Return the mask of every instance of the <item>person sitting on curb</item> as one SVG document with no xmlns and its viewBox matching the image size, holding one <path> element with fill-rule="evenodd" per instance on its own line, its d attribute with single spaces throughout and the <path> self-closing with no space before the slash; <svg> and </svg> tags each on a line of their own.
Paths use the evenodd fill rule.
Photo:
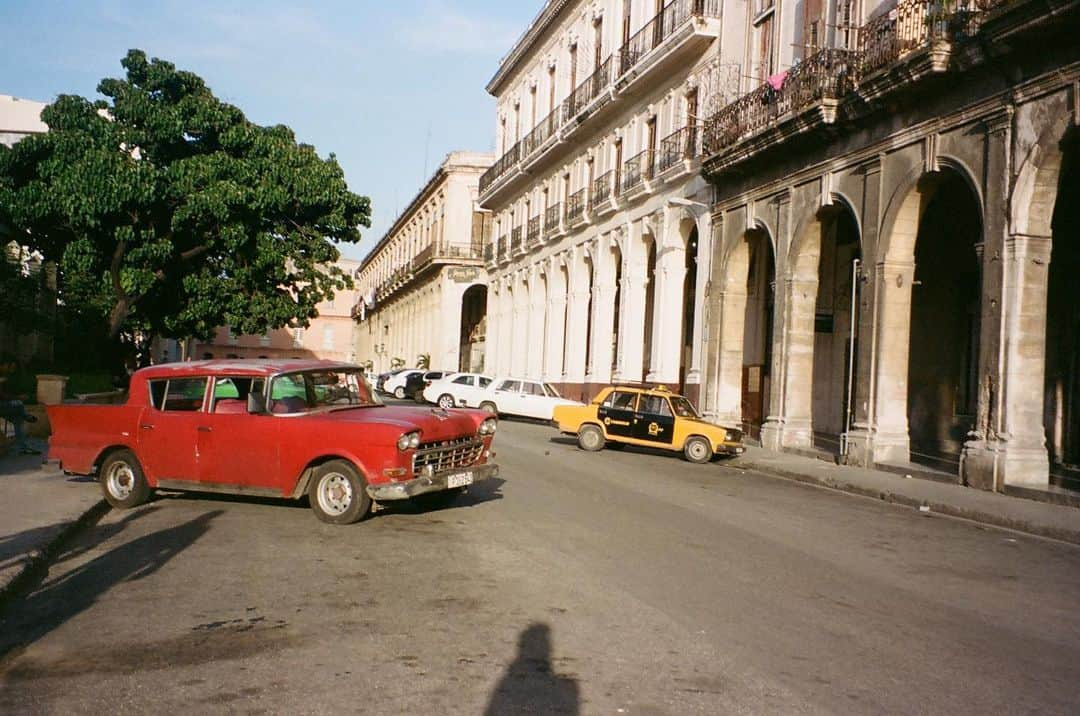
<svg viewBox="0 0 1080 716">
<path fill-rule="evenodd" d="M 6 393 L 3 383 L 0 381 L 0 417 L 12 423 L 14 427 L 14 435 L 17 449 L 20 454 L 29 455 L 42 454 L 39 450 L 32 448 L 27 441 L 24 428 L 24 423 L 35 423 L 37 420 L 36 416 L 30 415 L 26 412 L 23 401 L 27 399 L 25 395 L 14 395 Z"/>
</svg>

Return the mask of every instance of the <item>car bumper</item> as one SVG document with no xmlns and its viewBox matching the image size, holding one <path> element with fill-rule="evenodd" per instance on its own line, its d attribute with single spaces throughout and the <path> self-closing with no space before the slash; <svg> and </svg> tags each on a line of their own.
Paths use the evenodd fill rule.
<svg viewBox="0 0 1080 716">
<path fill-rule="evenodd" d="M 715 454 L 720 455 L 735 456 L 743 454 L 745 451 L 745 447 L 740 443 L 723 443 L 718 446 L 714 452 Z"/>
<path fill-rule="evenodd" d="M 465 486 L 498 476 L 499 470 L 498 465 L 493 463 L 484 464 L 448 470 L 428 476 L 421 476 L 408 481 L 371 485 L 367 487 L 367 493 L 373 499 L 379 501 L 388 501 L 409 499 L 418 495 L 450 489 L 450 477 L 465 474 L 471 474 L 471 480 Z"/>
</svg>

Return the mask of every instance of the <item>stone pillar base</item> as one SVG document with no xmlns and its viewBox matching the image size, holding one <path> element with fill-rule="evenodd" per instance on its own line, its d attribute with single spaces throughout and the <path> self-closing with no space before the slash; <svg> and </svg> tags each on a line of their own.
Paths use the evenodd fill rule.
<svg viewBox="0 0 1080 716">
<path fill-rule="evenodd" d="M 904 433 L 894 433 L 874 432 L 867 429 L 854 429 L 847 433 L 847 453 L 844 459 L 844 464 L 868 468 L 873 466 L 875 462 L 886 462 L 905 463 L 910 460 L 910 444 L 908 435 Z"/>
<path fill-rule="evenodd" d="M 1001 491 L 1008 485 L 1046 489 L 1049 485 L 1049 460 L 1047 450 L 1042 447 L 1024 447 L 1001 440 L 969 441 L 964 445 L 961 463 L 961 477 L 964 485 L 991 491 Z"/>
<path fill-rule="evenodd" d="M 780 418 L 768 417 L 762 427 L 761 434 L 762 446 L 768 449 L 779 451 L 785 448 L 798 448 L 813 449 L 813 439 L 812 426 L 808 420 L 792 419 L 785 420 Z"/>
</svg>

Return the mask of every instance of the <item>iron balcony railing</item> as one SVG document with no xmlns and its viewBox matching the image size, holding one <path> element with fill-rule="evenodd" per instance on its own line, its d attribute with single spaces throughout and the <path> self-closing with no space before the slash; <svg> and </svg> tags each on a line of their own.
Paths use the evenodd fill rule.
<svg viewBox="0 0 1080 716">
<path fill-rule="evenodd" d="M 508 235 L 505 234 L 497 239 L 495 255 L 497 259 L 509 256 Z"/>
<path fill-rule="evenodd" d="M 545 212 L 544 221 L 544 228 L 545 232 L 551 232 L 558 231 L 561 213 L 561 203 L 556 202 L 548 207 Z"/>
<path fill-rule="evenodd" d="M 531 246 L 539 243 L 541 226 L 541 218 L 540 214 L 528 219 L 526 235 L 526 245 Z"/>
<path fill-rule="evenodd" d="M 506 152 L 490 167 L 482 174 L 479 180 L 479 192 L 483 192 L 500 177 L 517 164 L 521 157 L 521 142 L 515 144 Z"/>
<path fill-rule="evenodd" d="M 537 124 L 532 130 L 521 142 L 521 158 L 527 157 L 537 150 L 555 134 L 559 126 L 560 115 L 558 107 Z"/>
<path fill-rule="evenodd" d="M 630 191 L 642 183 L 643 179 L 651 179 L 653 174 L 654 150 L 645 150 L 627 160 L 623 165 L 622 173 L 623 177 L 622 188 L 624 192 Z"/>
<path fill-rule="evenodd" d="M 608 171 L 595 178 L 592 183 L 590 197 L 590 207 L 594 207 L 606 201 L 610 198 L 612 191 L 611 187 L 614 174 L 612 171 Z"/>
<path fill-rule="evenodd" d="M 658 169 L 662 172 L 684 160 L 692 159 L 697 153 L 698 126 L 693 125 L 682 128 L 664 138 L 660 143 L 658 162 Z"/>
<path fill-rule="evenodd" d="M 927 45 L 934 39 L 945 36 L 947 27 L 946 5 L 940 0 L 905 0 L 886 12 L 870 20 L 860 28 L 858 33 L 859 73 L 865 76 L 892 64 L 911 51 Z"/>
<path fill-rule="evenodd" d="M 568 224 L 572 224 L 581 219 L 583 215 L 586 196 L 586 190 L 582 189 L 575 192 L 568 197 L 566 203 L 566 214 L 565 218 Z"/>
<path fill-rule="evenodd" d="M 648 22 L 623 45 L 619 52 L 619 75 L 623 74 L 631 69 L 653 50 L 674 34 L 676 30 L 693 18 L 710 17 L 720 17 L 720 0 L 671 0 Z"/>
<path fill-rule="evenodd" d="M 485 262 L 490 263 L 494 260 L 495 256 L 495 247 L 492 243 L 484 246 L 484 258 Z"/>
<path fill-rule="evenodd" d="M 519 226 L 512 229 L 510 244 L 512 253 L 516 254 L 523 251 L 522 236 L 522 227 Z"/>
<path fill-rule="evenodd" d="M 605 90 L 611 81 L 612 58 L 609 56 L 591 75 L 578 85 L 563 104 L 563 112 L 562 121 L 566 122 L 576 116 Z"/>
<path fill-rule="evenodd" d="M 704 149 L 706 154 L 712 155 L 744 138 L 757 133 L 791 112 L 800 111 L 825 99 L 839 99 L 852 89 L 854 52 L 837 49 L 824 49 L 795 66 L 788 74 L 781 89 L 777 90 L 766 83 L 723 108 L 706 121 L 704 129 Z"/>
<path fill-rule="evenodd" d="M 482 257 L 482 248 L 480 243 L 462 244 L 438 243 L 426 247 L 418 253 L 412 264 L 419 269 L 436 260 L 453 259 L 478 259 Z"/>
</svg>

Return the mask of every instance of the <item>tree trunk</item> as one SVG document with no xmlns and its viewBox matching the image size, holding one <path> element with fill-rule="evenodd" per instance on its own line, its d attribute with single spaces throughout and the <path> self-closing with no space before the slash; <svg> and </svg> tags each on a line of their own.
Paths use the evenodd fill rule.
<svg viewBox="0 0 1080 716">
<path fill-rule="evenodd" d="M 109 337 L 115 339 L 119 336 L 121 329 L 131 310 L 131 300 L 126 297 L 118 298 L 113 308 L 110 312 L 108 321 L 109 325 Z"/>
</svg>

